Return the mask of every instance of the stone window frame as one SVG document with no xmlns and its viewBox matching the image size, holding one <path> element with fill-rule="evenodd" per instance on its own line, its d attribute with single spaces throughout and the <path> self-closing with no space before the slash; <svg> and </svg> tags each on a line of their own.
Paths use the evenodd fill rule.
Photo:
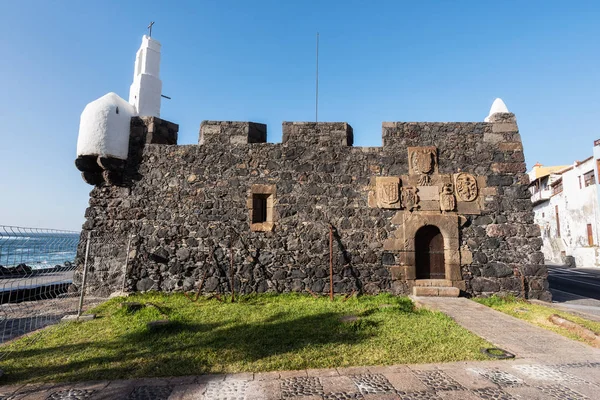
<svg viewBox="0 0 600 400">
<path fill-rule="evenodd" d="M 276 187 L 275 185 L 260 184 L 253 184 L 249 191 L 247 201 L 247 207 L 249 211 L 249 218 L 250 230 L 253 232 L 268 232 L 273 230 L 275 225 L 276 217 L 275 207 Z M 256 195 L 267 196 L 266 201 L 266 221 L 262 222 L 253 223 L 254 217 L 253 213 L 254 211 L 254 198 Z"/>
</svg>

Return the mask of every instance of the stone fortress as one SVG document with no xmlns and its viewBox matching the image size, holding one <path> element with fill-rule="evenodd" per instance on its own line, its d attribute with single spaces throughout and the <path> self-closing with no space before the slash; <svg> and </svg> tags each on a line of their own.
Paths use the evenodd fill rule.
<svg viewBox="0 0 600 400">
<path fill-rule="evenodd" d="M 193 291 L 202 280 L 204 292 L 229 293 L 232 282 L 237 293 L 329 291 L 330 229 L 332 233 L 333 285 L 336 294 L 389 292 L 393 293 L 442 296 L 508 294 L 550 300 L 539 227 L 534 222 L 522 145 L 515 117 L 499 98 L 495 101 L 485 122 L 438 123 L 424 122 L 383 122 L 382 131 L 383 147 L 354 147 L 352 126 L 344 122 L 283 122 L 283 143 L 267 143 L 267 126 L 255 122 L 202 121 L 198 145 L 177 145 L 178 125 L 160 119 L 160 43 L 145 35 L 137 57 L 129 103 L 112 92 L 88 105 L 81 116 L 76 165 L 87 183 L 94 184 L 81 238 L 93 231 L 94 240 L 125 243 L 132 237 L 125 273 L 122 249 L 111 250 L 91 263 L 88 281 L 92 292 L 105 295 L 120 290 L 123 281 L 127 290 Z M 77 256 L 82 259 L 86 250 L 82 239 Z"/>
</svg>

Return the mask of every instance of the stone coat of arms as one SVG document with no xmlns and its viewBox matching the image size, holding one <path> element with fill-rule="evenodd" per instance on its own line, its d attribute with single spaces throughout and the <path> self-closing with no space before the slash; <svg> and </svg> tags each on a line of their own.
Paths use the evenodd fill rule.
<svg viewBox="0 0 600 400">
<path fill-rule="evenodd" d="M 402 187 L 402 207 L 410 211 L 417 209 L 418 207 L 419 198 L 417 194 L 418 190 L 416 187 Z"/>
<path fill-rule="evenodd" d="M 411 159 L 412 168 L 415 173 L 422 174 L 428 174 L 432 173 L 434 169 L 435 155 L 433 149 L 419 149 L 413 151 Z"/>
<path fill-rule="evenodd" d="M 378 198 L 381 202 L 385 204 L 392 205 L 399 202 L 399 188 L 397 183 L 386 182 L 379 185 L 378 190 Z"/>
<path fill-rule="evenodd" d="M 453 184 L 445 184 L 440 195 L 440 209 L 443 211 L 453 211 L 456 207 L 456 200 L 453 191 Z"/>
<path fill-rule="evenodd" d="M 461 173 L 456 176 L 456 192 L 459 198 L 464 201 L 468 202 L 472 201 L 476 199 L 478 194 L 478 188 L 476 179 L 473 175 L 466 173 Z"/>
<path fill-rule="evenodd" d="M 376 191 L 377 203 L 379 207 L 384 208 L 390 208 L 397 209 L 401 208 L 400 183 L 400 178 L 396 177 L 378 177 L 376 184 Z"/>
<path fill-rule="evenodd" d="M 437 171 L 437 148 L 433 146 L 426 147 L 408 147 L 409 161 L 409 173 L 418 176 L 418 182 L 420 186 L 431 186 L 431 175 Z"/>
</svg>

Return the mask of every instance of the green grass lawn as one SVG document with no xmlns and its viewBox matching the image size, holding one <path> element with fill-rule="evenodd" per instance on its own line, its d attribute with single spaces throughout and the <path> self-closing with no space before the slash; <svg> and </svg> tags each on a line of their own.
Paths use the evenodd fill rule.
<svg viewBox="0 0 600 400">
<path fill-rule="evenodd" d="M 479 350 L 492 345 L 469 332 L 441 313 L 415 309 L 409 298 L 384 295 L 351 298 L 344 302 L 338 297 L 333 303 L 326 299 L 294 294 L 241 296 L 233 303 L 201 298 L 194 304 L 181 294 L 148 293 L 109 300 L 90 312 L 97 314 L 97 319 L 91 321 L 62 323 L 3 346 L 0 352 L 11 351 L 0 364 L 4 372 L 3 382 L 74 381 L 252 371 L 262 371 L 410 363 L 421 363 L 487 359 Z M 156 307 L 146 307 L 133 313 L 119 306 L 124 300 L 155 304 L 168 316 L 173 326 L 155 331 L 148 330 L 146 322 L 164 318 Z M 358 321 L 341 323 L 340 318 L 348 315 L 359 316 Z"/>
<path fill-rule="evenodd" d="M 600 336 L 600 322 L 591 321 L 583 318 L 571 313 L 565 312 L 555 308 L 531 303 L 512 297 L 504 297 L 492 296 L 488 298 L 477 298 L 473 300 L 497 310 L 555 332 L 572 339 L 592 344 L 592 343 L 567 329 L 556 325 L 549 321 L 549 317 L 554 313 L 562 317 L 578 324 L 592 331 Z"/>
</svg>

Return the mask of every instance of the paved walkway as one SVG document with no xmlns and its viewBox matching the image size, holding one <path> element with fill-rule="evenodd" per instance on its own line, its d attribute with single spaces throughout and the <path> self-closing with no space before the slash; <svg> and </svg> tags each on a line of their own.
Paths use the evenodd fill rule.
<svg viewBox="0 0 600 400">
<path fill-rule="evenodd" d="M 8 303 L 0 304 L 0 344 L 17 337 L 53 324 L 57 323 L 66 315 L 76 315 L 79 303 L 79 294 L 75 293 L 59 298 L 49 299 L 41 301 L 26 301 L 18 303 Z M 105 298 L 86 296 L 83 311 L 94 307 L 107 299 Z"/>
<path fill-rule="evenodd" d="M 570 340 L 465 299 L 450 299 L 420 298 L 416 300 L 425 306 L 442 310 L 464 326 L 498 346 L 516 354 L 517 359 L 509 361 L 466 362 L 438 364 L 403 365 L 273 372 L 251 374 L 210 375 L 159 379 L 149 379 L 122 381 L 88 382 L 76 384 L 9 386 L 0 387 L 0 399 L 35 399 L 214 400 L 250 400 L 254 399 L 277 400 L 325 400 L 368 399 L 436 400 L 453 399 L 457 400 L 578 399 L 600 399 L 600 350 Z"/>
<path fill-rule="evenodd" d="M 546 363 L 593 362 L 600 362 L 600 350 L 572 340 L 550 331 L 538 327 L 465 298 L 446 298 L 421 297 L 413 299 L 417 304 L 443 312 L 467 329 L 495 345 L 520 357 L 533 359 Z"/>
</svg>

